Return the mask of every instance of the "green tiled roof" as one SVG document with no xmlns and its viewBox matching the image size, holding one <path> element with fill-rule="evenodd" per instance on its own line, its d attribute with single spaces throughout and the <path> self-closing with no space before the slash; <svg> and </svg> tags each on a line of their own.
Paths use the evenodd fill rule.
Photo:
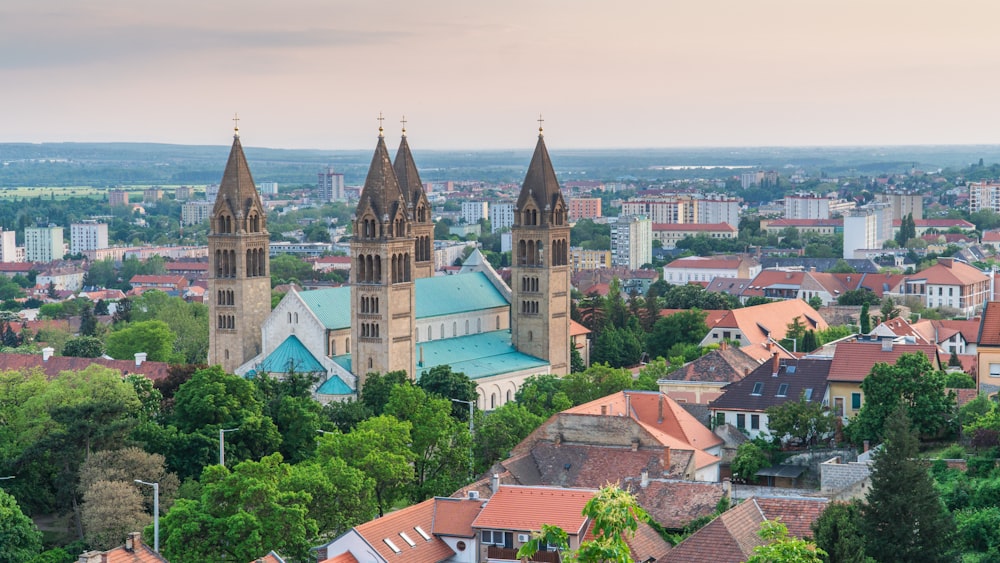
<svg viewBox="0 0 1000 563">
<path fill-rule="evenodd" d="M 340 395 L 349 395 L 355 392 L 337 376 L 333 375 L 317 389 L 317 394 Z"/>
<path fill-rule="evenodd" d="M 350 327 L 350 286 L 344 286 L 333 288 L 305 291 L 298 293 L 307 306 L 327 329 L 334 330 Z"/>
<path fill-rule="evenodd" d="M 453 371 L 465 373 L 472 380 L 501 374 L 535 368 L 542 372 L 549 363 L 545 361 L 517 351 L 512 347 L 510 332 L 506 330 L 501 330 L 466 336 L 423 342 L 418 344 L 416 358 L 420 358 L 420 349 L 422 348 L 424 363 L 416 367 L 419 374 L 439 365 L 450 365 Z"/>
<path fill-rule="evenodd" d="M 482 272 L 446 276 L 439 276 L 417 279 L 415 288 L 416 296 L 416 317 L 419 319 L 486 309 L 509 305 L 503 296 Z"/>
<path fill-rule="evenodd" d="M 351 354 L 345 354 L 332 357 L 333 361 L 348 372 L 353 373 L 351 370 Z"/>
<path fill-rule="evenodd" d="M 482 272 L 476 272 L 449 276 L 439 276 L 417 279 L 415 283 L 416 303 L 416 317 L 420 319 L 506 306 L 509 304 L 502 295 Z M 298 293 L 306 305 L 319 319 L 328 330 L 336 330 L 350 327 L 350 286 L 306 291 Z"/>
<path fill-rule="evenodd" d="M 325 372 L 326 368 L 314 357 L 296 336 L 291 335 L 266 357 L 256 370 L 267 373 L 287 373 L 293 371 L 297 373 Z"/>
</svg>

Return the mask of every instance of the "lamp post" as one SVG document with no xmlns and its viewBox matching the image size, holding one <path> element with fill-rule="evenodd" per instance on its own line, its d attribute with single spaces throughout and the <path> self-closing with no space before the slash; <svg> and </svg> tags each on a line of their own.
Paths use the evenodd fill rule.
<svg viewBox="0 0 1000 563">
<path fill-rule="evenodd" d="M 135 482 L 141 484 L 153 486 L 154 500 L 153 510 L 154 520 L 154 551 L 159 553 L 159 519 L 158 498 L 159 482 L 146 482 L 135 478 Z"/>
<path fill-rule="evenodd" d="M 451 398 L 452 402 L 468 404 L 469 410 L 469 421 L 470 443 L 470 458 L 469 462 L 470 470 L 470 479 L 474 477 L 474 454 L 473 456 L 474 448 L 472 438 L 474 431 L 474 424 L 473 413 L 474 403 L 475 402 Z"/>
<path fill-rule="evenodd" d="M 225 433 L 235 431 L 239 428 L 234 428 L 230 429 L 219 429 L 219 464 L 224 467 L 225 466 L 224 447 L 224 437 Z"/>
</svg>

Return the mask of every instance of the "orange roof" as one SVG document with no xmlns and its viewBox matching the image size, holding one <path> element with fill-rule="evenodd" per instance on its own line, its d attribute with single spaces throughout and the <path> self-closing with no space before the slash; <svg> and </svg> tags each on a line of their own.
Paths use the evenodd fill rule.
<svg viewBox="0 0 1000 563">
<path fill-rule="evenodd" d="M 945 285 L 970 285 L 989 281 L 989 277 L 976 268 L 964 263 L 943 258 L 939 263 L 906 278 L 913 280 L 926 280 L 926 284 Z"/>
<path fill-rule="evenodd" d="M 581 324 L 573 320 L 570 320 L 570 336 L 576 336 L 590 334 L 591 332 L 590 330 Z"/>
<path fill-rule="evenodd" d="M 359 563 L 357 559 L 349 552 L 344 552 L 345 553 L 326 559 L 318 563 Z"/>
<path fill-rule="evenodd" d="M 807 330 L 812 329 L 818 331 L 828 328 L 826 321 L 811 306 L 799 299 L 790 299 L 727 311 L 726 316 L 717 323 L 717 327 L 737 328 L 751 344 L 760 344 L 766 342 L 769 338 L 779 341 L 784 338 L 787 330 L 787 325 L 798 317 Z"/>
<path fill-rule="evenodd" d="M 431 499 L 385 515 L 356 527 L 355 531 L 364 538 L 381 557 L 388 561 L 404 561 L 408 563 L 436 563 L 454 555 L 454 551 L 441 540 L 431 535 L 433 531 L 435 499 Z M 431 538 L 426 540 L 417 528 L 424 531 Z M 385 541 L 387 540 L 398 549 L 398 553 Z M 407 542 L 406 537 L 413 542 L 412 546 Z"/>
<path fill-rule="evenodd" d="M 187 282 L 186 278 L 182 275 L 134 275 L 129 281 L 130 284 L 146 284 L 150 283 L 155 284 L 186 284 Z"/>
<path fill-rule="evenodd" d="M 748 499 L 720 515 L 680 543 L 667 553 L 663 561 L 670 563 L 724 563 L 745 561 L 752 553 L 754 547 L 767 543 L 757 535 L 760 524 L 766 519 L 753 499 Z"/>
<path fill-rule="evenodd" d="M 651 226 L 653 231 L 679 232 L 736 232 L 737 229 L 727 223 L 684 223 L 680 224 L 670 223 L 655 223 Z"/>
<path fill-rule="evenodd" d="M 982 317 L 977 338 L 978 345 L 996 346 L 1000 346 L 1000 301 L 992 301 L 987 303 Z"/>
<path fill-rule="evenodd" d="M 907 353 L 921 352 L 926 355 L 936 370 L 940 366 L 935 345 L 907 344 L 897 344 L 893 343 L 889 349 L 883 350 L 883 346 L 889 346 L 881 342 L 855 342 L 842 342 L 836 346 L 828 380 L 832 381 L 861 382 L 868 376 L 876 363 L 885 363 L 894 364 L 900 355 Z"/>
<path fill-rule="evenodd" d="M 585 505 L 597 492 L 591 489 L 570 489 L 551 487 L 528 487 L 508 485 L 500 485 L 499 490 L 493 495 L 472 524 L 472 528 L 510 530 L 531 532 L 540 530 L 543 523 L 558 526 L 569 534 L 578 536 L 583 533 L 587 518 L 581 514 Z"/>
<path fill-rule="evenodd" d="M 677 259 L 667 264 L 664 268 L 679 269 L 738 269 L 743 260 L 738 257 L 708 257 L 692 256 Z"/>
<path fill-rule="evenodd" d="M 284 559 L 279 556 L 276 552 L 272 551 L 263 557 L 256 559 L 249 563 L 286 563 Z"/>
<path fill-rule="evenodd" d="M 463 537 L 475 537 L 475 532 L 472 528 L 472 523 L 479 514 L 483 506 L 483 501 L 478 499 L 446 498 L 435 498 L 433 534 Z"/>
<path fill-rule="evenodd" d="M 100 560 L 103 563 L 169 563 L 164 558 L 143 542 L 138 532 L 129 533 L 130 548 L 127 541 L 125 545 L 104 552 L 100 552 L 102 556 Z"/>
<path fill-rule="evenodd" d="M 45 360 L 42 355 L 32 354 L 0 353 L 0 367 L 5 370 L 27 370 L 39 368 L 45 373 L 47 378 L 52 379 L 58 376 L 62 371 L 77 371 L 82 370 L 93 364 L 97 364 L 120 371 L 123 376 L 131 374 L 141 374 L 154 381 L 165 378 L 169 375 L 169 364 L 162 362 L 146 361 L 137 367 L 134 360 L 110 360 L 102 358 L 87 358 L 56 356 L 52 356 Z"/>
<path fill-rule="evenodd" d="M 991 243 L 1000 242 L 1000 230 L 990 230 L 982 233 L 982 243 Z"/>
</svg>

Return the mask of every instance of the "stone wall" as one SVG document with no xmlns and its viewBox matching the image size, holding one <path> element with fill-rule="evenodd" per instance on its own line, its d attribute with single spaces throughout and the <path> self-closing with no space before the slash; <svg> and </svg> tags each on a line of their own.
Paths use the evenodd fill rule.
<svg viewBox="0 0 1000 563">
<path fill-rule="evenodd" d="M 732 500 L 744 500 L 751 497 L 791 497 L 795 498 L 802 497 L 815 497 L 820 496 L 818 491 L 814 489 L 788 488 L 746 485 L 742 484 L 732 484 Z"/>
<path fill-rule="evenodd" d="M 870 464 L 866 462 L 853 462 L 843 463 L 839 455 L 820 464 L 820 489 L 825 492 L 842 490 L 868 478 L 871 472 Z"/>
</svg>

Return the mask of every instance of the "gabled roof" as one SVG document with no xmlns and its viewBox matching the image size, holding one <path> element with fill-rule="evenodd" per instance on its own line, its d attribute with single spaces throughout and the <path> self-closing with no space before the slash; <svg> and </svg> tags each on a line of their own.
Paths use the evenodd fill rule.
<svg viewBox="0 0 1000 563">
<path fill-rule="evenodd" d="M 874 328 L 869 334 L 882 337 L 911 337 L 916 344 L 936 344 L 934 337 L 934 329 L 929 320 L 918 323 L 920 326 L 913 324 L 902 318 L 897 317 L 881 323 Z"/>
<path fill-rule="evenodd" d="M 212 214 L 217 217 L 223 209 L 228 210 L 234 217 L 240 215 L 247 217 L 252 206 L 263 210 L 238 134 L 235 134 L 233 144 L 220 184 Z"/>
<path fill-rule="evenodd" d="M 287 563 L 284 559 L 273 550 L 263 557 L 256 559 L 251 563 Z"/>
<path fill-rule="evenodd" d="M 326 372 L 325 368 L 295 335 L 290 335 L 260 363 L 256 370 L 265 373 L 309 373 Z"/>
<path fill-rule="evenodd" d="M 755 500 L 758 506 L 768 520 L 778 520 L 787 527 L 790 536 L 805 538 L 813 536 L 811 526 L 825 510 L 830 502 L 824 498 L 798 498 L 756 497 Z"/>
<path fill-rule="evenodd" d="M 553 211 L 558 207 L 567 209 L 560 190 L 559 184 L 540 130 L 536 147 L 527 171 L 516 205 L 516 210 L 522 210 L 529 200 L 533 201 L 539 212 L 539 225 L 547 225 L 550 216 L 547 212 Z"/>
<path fill-rule="evenodd" d="M 979 345 L 994 346 L 1000 346 L 1000 301 L 992 301 L 987 303 L 983 313 L 976 341 Z"/>
<path fill-rule="evenodd" d="M 750 286 L 752 279 L 748 278 L 731 278 L 715 277 L 706 288 L 706 291 L 716 293 L 723 293 L 737 296 L 741 295 L 746 288 Z"/>
<path fill-rule="evenodd" d="M 587 518 L 582 514 L 584 506 L 598 491 L 590 489 L 570 489 L 550 487 L 528 487 L 508 485 L 500 485 L 498 490 L 489 500 L 472 524 L 474 529 L 489 529 L 512 530 L 529 532 L 540 531 L 542 524 L 557 525 L 571 535 L 584 535 Z"/>
<path fill-rule="evenodd" d="M 433 535 L 434 515 L 437 500 L 433 498 L 390 513 L 353 528 L 385 561 L 397 561 L 409 563 L 437 563 L 452 556 L 454 552 L 446 543 Z M 416 528 L 424 531 L 431 539 L 425 539 Z M 415 545 L 410 545 L 401 534 L 405 534 Z M 398 549 L 398 553 L 384 540 L 388 540 Z"/>
<path fill-rule="evenodd" d="M 381 131 L 359 200 L 356 213 L 359 218 L 370 208 L 377 222 L 381 223 L 394 220 L 398 211 L 405 212 L 406 204 L 384 141 Z"/>
<path fill-rule="evenodd" d="M 861 382 L 868 376 L 876 363 L 885 363 L 894 364 L 900 355 L 907 353 L 924 353 L 936 370 L 940 365 L 936 346 L 932 345 L 906 344 L 855 341 L 837 344 L 828 377 L 828 381 Z"/>
<path fill-rule="evenodd" d="M 123 376 L 131 374 L 140 374 L 154 381 L 166 378 L 169 374 L 169 364 L 163 362 L 145 361 L 139 366 L 132 360 L 119 360 L 100 358 L 87 358 L 60 356 L 52 356 L 45 360 L 41 354 L 28 354 L 0 353 L 0 367 L 4 370 L 20 370 L 41 369 L 50 380 L 54 378 L 64 371 L 79 371 L 96 364 L 119 371 Z"/>
<path fill-rule="evenodd" d="M 138 532 L 129 533 L 129 540 L 125 545 L 101 552 L 87 552 L 91 554 L 100 553 L 102 563 L 168 563 L 166 559 L 164 558 L 143 542 Z"/>
<path fill-rule="evenodd" d="M 432 533 L 438 536 L 474 537 L 476 533 L 472 528 L 472 524 L 483 508 L 483 501 L 478 499 L 440 497 L 435 499 L 434 510 L 434 527 Z"/>
<path fill-rule="evenodd" d="M 711 351 L 711 352 L 695 360 L 684 365 L 679 369 L 669 374 L 666 379 L 676 381 L 727 382 L 733 382 L 742 379 L 745 375 L 759 366 L 761 363 L 739 348 L 727 346 Z"/>
<path fill-rule="evenodd" d="M 350 552 L 345 552 L 343 553 L 324 560 L 318 563 L 360 563 Z"/>
<path fill-rule="evenodd" d="M 638 502 L 657 523 L 668 529 L 679 530 L 694 519 L 711 515 L 722 497 L 726 494 L 721 483 L 705 483 L 686 481 L 651 479 L 646 487 L 639 487 L 634 481 L 630 482 L 630 490 L 636 497 Z"/>
<path fill-rule="evenodd" d="M 708 257 L 692 256 L 677 259 L 667 264 L 664 268 L 677 269 L 738 269 L 740 265 L 744 262 L 743 258 L 737 256 L 721 257 Z"/>
<path fill-rule="evenodd" d="M 809 394 L 809 402 L 820 403 L 823 398 L 832 361 L 824 359 L 800 359 L 766 362 L 742 379 L 725 386 L 723 395 L 709 404 L 711 409 L 763 412 L 769 407 L 799 400 L 805 392 Z"/>
<path fill-rule="evenodd" d="M 956 285 L 965 286 L 989 281 L 989 277 L 976 268 L 965 263 L 948 259 L 941 259 L 939 263 L 915 274 L 905 277 L 909 280 L 926 280 L 926 284 L 943 285 Z"/>
<path fill-rule="evenodd" d="M 812 329 L 818 331 L 828 328 L 826 321 L 815 310 L 802 300 L 796 299 L 788 299 L 754 306 L 731 310 L 714 326 L 709 326 L 710 329 L 719 327 L 739 329 L 746 339 L 755 344 L 766 342 L 768 338 L 779 341 L 784 338 L 787 330 L 787 325 L 798 317 L 807 330 Z"/>
</svg>

